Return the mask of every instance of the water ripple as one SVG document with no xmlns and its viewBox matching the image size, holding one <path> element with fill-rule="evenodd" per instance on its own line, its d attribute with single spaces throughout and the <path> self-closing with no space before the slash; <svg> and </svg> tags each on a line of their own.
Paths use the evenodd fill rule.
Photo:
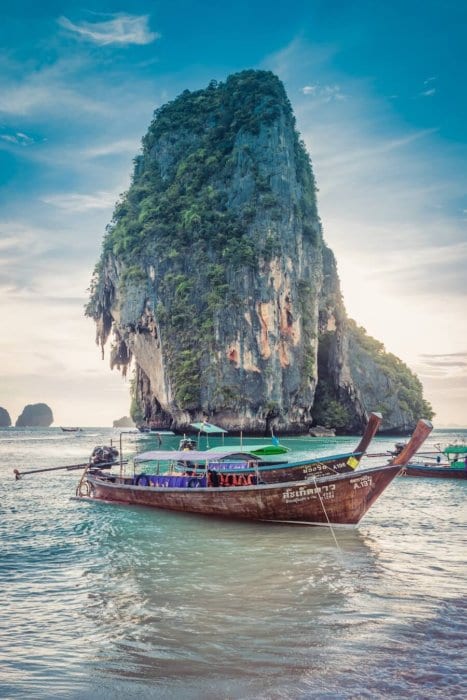
<svg viewBox="0 0 467 700">
<path fill-rule="evenodd" d="M 81 700 L 112 697 L 185 699 L 254 698 L 263 699 L 338 698 L 467 698 L 463 651 L 466 639 L 465 564 L 465 482 L 434 484 L 426 480 L 397 479 L 368 514 L 357 531 L 336 530 L 338 549 L 328 529 L 236 523 L 181 514 L 72 501 L 78 474 L 40 475 L 14 482 L 11 470 L 18 462 L 14 436 L 3 439 L 0 432 L 0 583 L 4 593 L 0 618 L 0 695 L 4 697 L 63 698 Z M 51 465 L 51 442 L 36 434 L 20 441 L 23 462 L 36 466 Z M 79 458 L 77 445 L 62 440 L 66 454 L 54 454 L 55 464 L 62 464 L 64 457 Z M 105 444 L 110 433 L 98 437 Z"/>
</svg>

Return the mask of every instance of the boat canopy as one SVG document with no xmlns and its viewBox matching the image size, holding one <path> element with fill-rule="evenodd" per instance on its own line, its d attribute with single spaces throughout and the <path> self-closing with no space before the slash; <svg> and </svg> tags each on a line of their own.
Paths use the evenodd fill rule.
<svg viewBox="0 0 467 700">
<path fill-rule="evenodd" d="M 289 448 L 279 443 L 275 444 L 255 444 L 243 443 L 241 444 L 231 445 L 230 447 L 233 452 L 235 447 L 236 452 L 247 452 L 255 456 L 284 454 L 291 451 Z M 219 449 L 215 447 L 207 450 L 211 454 Z"/>
<path fill-rule="evenodd" d="M 136 455 L 134 459 L 135 462 L 160 461 L 179 461 L 200 462 L 217 461 L 233 454 L 233 450 L 220 450 L 218 449 L 214 452 L 187 450 L 178 451 L 172 450 L 157 450 L 149 451 Z"/>
<path fill-rule="evenodd" d="M 248 450 L 258 455 L 265 455 L 284 454 L 290 452 L 290 448 L 283 445 L 278 442 L 271 444 L 260 445 L 254 446 L 248 446 Z"/>
<path fill-rule="evenodd" d="M 209 423 L 202 421 L 204 422 L 193 423 L 189 426 L 193 428 L 198 432 L 208 434 L 226 434 L 228 431 Z"/>
<path fill-rule="evenodd" d="M 461 445 L 451 445 L 444 448 L 443 453 L 447 455 L 448 454 L 467 454 L 467 445 L 463 444 Z"/>
</svg>

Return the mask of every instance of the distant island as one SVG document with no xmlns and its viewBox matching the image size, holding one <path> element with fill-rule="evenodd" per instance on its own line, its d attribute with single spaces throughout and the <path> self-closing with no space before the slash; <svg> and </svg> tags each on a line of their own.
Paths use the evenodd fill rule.
<svg viewBox="0 0 467 700">
<path fill-rule="evenodd" d="M 113 426 L 114 428 L 135 427 L 135 425 L 133 421 L 130 417 L 126 416 L 122 417 L 113 421 Z"/>
<path fill-rule="evenodd" d="M 11 425 L 11 420 L 10 416 L 8 412 L 5 408 L 1 407 L 0 408 L 0 427 L 10 427 Z"/>
<path fill-rule="evenodd" d="M 48 427 L 52 424 L 54 420 L 52 411 L 48 405 L 43 403 L 26 405 L 17 420 L 15 426 L 18 427 Z"/>
</svg>

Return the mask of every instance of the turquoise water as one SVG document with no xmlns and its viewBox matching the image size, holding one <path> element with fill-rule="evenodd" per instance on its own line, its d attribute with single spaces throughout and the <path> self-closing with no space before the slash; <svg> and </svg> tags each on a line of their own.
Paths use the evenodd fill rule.
<svg viewBox="0 0 467 700">
<path fill-rule="evenodd" d="M 118 431 L 92 428 L 81 438 L 58 430 L 0 429 L 0 580 L 3 600 L 0 609 L 0 698 L 142 698 L 183 699 L 410 698 L 467 698 L 465 646 L 467 636 L 466 567 L 466 481 L 397 478 L 355 530 L 336 530 L 337 548 L 329 529 L 226 521 L 148 509 L 72 501 L 79 472 L 40 474 L 15 481 L 11 470 L 84 462 L 95 445 L 118 440 Z M 318 453 L 345 452 L 356 445 L 358 438 L 282 439 L 298 458 L 314 447 Z M 125 436 L 125 454 L 157 447 L 153 437 Z M 435 431 L 426 448 L 467 436 L 467 431 Z M 381 453 L 394 446 L 394 438 L 376 438 L 369 450 Z M 176 447 L 178 438 L 163 438 L 163 447 Z"/>
</svg>

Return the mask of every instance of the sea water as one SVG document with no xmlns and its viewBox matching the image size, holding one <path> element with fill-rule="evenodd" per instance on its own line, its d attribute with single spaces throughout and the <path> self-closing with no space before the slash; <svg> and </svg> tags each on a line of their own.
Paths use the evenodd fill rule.
<svg viewBox="0 0 467 700">
<path fill-rule="evenodd" d="M 44 699 L 143 698 L 179 699 L 412 698 L 467 698 L 465 643 L 467 635 L 466 562 L 466 481 L 397 477 L 357 527 L 349 530 L 233 521 L 133 507 L 72 500 L 80 472 L 51 472 L 14 479 L 13 471 L 85 462 L 96 445 L 119 443 L 118 430 L 89 428 L 80 437 L 54 429 L 0 429 L 0 697 Z M 359 438 L 283 439 L 297 459 L 313 449 L 316 455 L 352 450 Z M 125 457 L 158 446 L 155 436 L 123 435 Z M 467 430 L 434 431 L 424 449 L 467 437 Z M 394 438 L 375 438 L 369 451 L 383 453 L 394 447 Z M 178 438 L 162 437 L 163 448 L 177 448 Z M 369 467 L 387 461 L 382 457 L 366 461 Z"/>
</svg>

